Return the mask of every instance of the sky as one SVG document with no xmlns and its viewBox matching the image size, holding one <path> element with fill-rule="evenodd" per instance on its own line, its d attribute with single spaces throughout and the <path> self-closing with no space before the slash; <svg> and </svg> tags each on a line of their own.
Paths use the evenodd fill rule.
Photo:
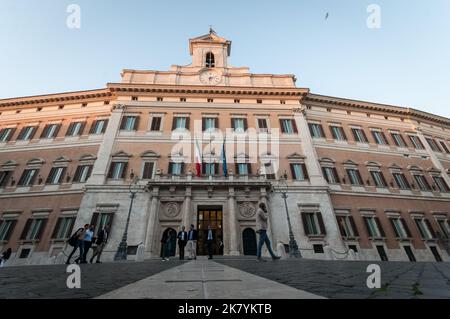
<svg viewBox="0 0 450 319">
<path fill-rule="evenodd" d="M 312 93 L 414 108 L 450 118 L 450 0 L 413 1 L 401 0 L 280 0 L 276 1 L 258 0 L 223 1 L 209 0 L 174 1 L 132 0 L 123 1 L 103 0 L 0 0 L 0 98 L 17 97 L 102 88 L 109 82 L 119 82 L 121 69 L 167 70 L 172 64 L 185 65 L 190 63 L 187 39 L 208 33 L 210 24 L 218 34 L 232 41 L 232 49 L 229 63 L 233 66 L 248 66 L 253 73 L 296 74 L 297 86 L 310 88 Z M 66 11 L 70 4 L 78 4 L 81 10 L 80 28 L 68 28 L 66 22 L 71 13 Z M 368 28 L 367 21 L 371 14 L 367 10 L 372 3 L 380 7 L 380 28 Z"/>
</svg>

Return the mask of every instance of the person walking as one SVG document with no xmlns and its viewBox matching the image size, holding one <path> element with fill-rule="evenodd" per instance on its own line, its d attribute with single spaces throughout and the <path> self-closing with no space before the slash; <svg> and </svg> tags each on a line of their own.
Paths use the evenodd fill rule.
<svg viewBox="0 0 450 319">
<path fill-rule="evenodd" d="M 93 263 L 94 257 L 98 257 L 96 259 L 96 263 L 101 263 L 100 259 L 104 248 L 106 246 L 110 228 L 107 224 L 103 229 L 98 232 L 96 240 L 96 246 L 90 259 L 90 263 Z"/>
<path fill-rule="evenodd" d="M 262 248 L 265 243 L 273 260 L 277 260 L 281 258 L 275 255 L 272 249 L 270 240 L 267 234 L 268 215 L 266 207 L 264 203 L 260 203 L 258 208 L 256 217 L 259 236 L 259 240 L 257 250 L 257 260 L 265 263 L 265 260 L 261 258 Z"/>
<path fill-rule="evenodd" d="M 185 246 L 186 248 L 188 234 L 185 230 L 185 226 L 182 226 L 182 228 L 180 232 L 179 232 L 177 236 L 178 238 L 179 254 L 179 258 L 180 260 L 184 260 Z"/>
<path fill-rule="evenodd" d="M 7 250 L 3 252 L 1 257 L 0 258 L 0 268 L 3 267 L 6 262 L 10 257 L 12 252 L 12 250 L 13 249 L 9 248 Z"/>
<path fill-rule="evenodd" d="M 92 245 L 93 240 L 93 236 L 95 228 L 94 225 L 88 225 L 88 229 L 85 232 L 83 240 L 83 254 L 78 257 L 75 261 L 75 262 L 84 263 L 82 264 L 87 263 L 87 260 L 86 260 L 88 252 Z"/>
<path fill-rule="evenodd" d="M 85 224 L 84 227 L 79 228 L 70 238 L 68 241 L 69 244 L 74 247 L 68 258 L 66 262 L 66 264 L 70 264 L 70 261 L 73 255 L 78 248 L 79 250 L 79 257 L 76 259 L 78 260 L 83 256 L 84 252 L 84 237 L 86 232 L 89 227 L 89 224 Z"/>
<path fill-rule="evenodd" d="M 161 255 L 162 261 L 167 261 L 169 260 L 168 256 L 168 252 L 170 237 L 171 230 L 170 230 L 163 232 L 163 234 L 161 240 Z"/>
<path fill-rule="evenodd" d="M 196 248 L 198 235 L 198 231 L 196 230 L 195 229 L 193 224 L 192 223 L 189 231 L 188 234 L 188 240 L 187 247 L 189 254 L 189 259 L 196 259 Z"/>
<path fill-rule="evenodd" d="M 208 228 L 206 232 L 207 243 L 208 255 L 209 255 L 208 259 L 213 259 L 213 247 L 215 235 L 214 237 L 214 231 L 212 230 L 210 225 L 208 225 Z"/>
</svg>

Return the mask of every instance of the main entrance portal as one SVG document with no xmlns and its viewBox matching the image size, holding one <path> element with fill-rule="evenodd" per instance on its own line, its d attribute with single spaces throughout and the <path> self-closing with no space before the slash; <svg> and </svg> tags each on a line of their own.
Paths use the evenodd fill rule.
<svg viewBox="0 0 450 319">
<path fill-rule="evenodd" d="M 223 255 L 223 212 L 221 206 L 198 206 L 198 214 L 197 218 L 198 222 L 197 228 L 198 230 L 197 253 L 199 255 L 208 255 L 207 239 L 208 231 L 208 226 L 210 225 L 214 235 L 213 242 L 213 255 Z"/>
</svg>

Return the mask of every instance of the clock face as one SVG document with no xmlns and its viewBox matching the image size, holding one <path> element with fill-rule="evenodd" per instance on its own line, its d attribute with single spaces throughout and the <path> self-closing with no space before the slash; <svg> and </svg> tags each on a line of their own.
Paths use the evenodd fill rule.
<svg viewBox="0 0 450 319">
<path fill-rule="evenodd" d="M 200 74 L 200 81 L 205 84 L 208 85 L 216 85 L 221 82 L 221 75 L 218 73 L 214 71 L 206 71 Z"/>
</svg>

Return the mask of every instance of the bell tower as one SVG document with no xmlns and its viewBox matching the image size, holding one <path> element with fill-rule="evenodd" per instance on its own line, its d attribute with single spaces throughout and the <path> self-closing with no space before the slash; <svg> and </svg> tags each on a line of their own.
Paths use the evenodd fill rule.
<svg viewBox="0 0 450 319">
<path fill-rule="evenodd" d="M 218 36 L 214 30 L 211 27 L 208 34 L 198 37 L 189 40 L 190 55 L 192 56 L 192 67 L 211 68 L 228 68 L 227 58 L 230 56 L 231 50 L 231 41 L 230 41 Z"/>
</svg>

